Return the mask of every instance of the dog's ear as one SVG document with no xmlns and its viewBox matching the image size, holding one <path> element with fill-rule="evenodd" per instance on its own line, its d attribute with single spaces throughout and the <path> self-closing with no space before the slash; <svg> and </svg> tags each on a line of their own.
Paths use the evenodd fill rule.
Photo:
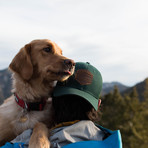
<svg viewBox="0 0 148 148">
<path fill-rule="evenodd" d="M 11 70 L 17 73 L 25 80 L 29 80 L 31 77 L 33 73 L 33 68 L 31 60 L 31 44 L 28 44 L 24 46 L 14 58 L 10 64 L 9 67 Z"/>
</svg>

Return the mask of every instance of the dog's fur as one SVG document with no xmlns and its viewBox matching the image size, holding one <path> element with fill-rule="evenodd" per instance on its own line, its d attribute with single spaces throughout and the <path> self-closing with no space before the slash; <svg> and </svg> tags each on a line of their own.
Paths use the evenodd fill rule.
<svg viewBox="0 0 148 148">
<path fill-rule="evenodd" d="M 50 136 L 50 131 L 46 126 L 46 125 L 40 122 L 41 123 L 37 123 L 34 128 L 33 131 L 33 132 L 30 139 L 29 144 L 29 148 L 50 148 L 50 141 L 48 139 Z"/>
<path fill-rule="evenodd" d="M 74 69 L 74 61 L 66 58 L 67 57 L 62 56 L 62 51 L 58 45 L 52 41 L 45 39 L 40 40 L 35 40 L 24 46 L 13 59 L 9 66 L 10 69 L 13 73 L 12 78 L 13 76 L 13 88 L 12 92 L 17 94 L 21 99 L 27 102 L 39 102 L 44 97 L 48 98 L 51 94 L 56 81 L 62 81 L 66 79 L 73 73 Z M 36 123 L 42 122 L 49 126 L 49 128 L 52 123 L 52 118 L 50 118 L 52 115 L 51 103 L 46 103 L 45 107 L 43 111 L 33 111 L 27 112 L 17 104 L 14 98 L 14 94 L 11 97 L 4 101 L 4 102 L 0 107 L 0 145 L 2 145 L 6 142 L 11 140 L 28 128 L 33 128 Z"/>
</svg>

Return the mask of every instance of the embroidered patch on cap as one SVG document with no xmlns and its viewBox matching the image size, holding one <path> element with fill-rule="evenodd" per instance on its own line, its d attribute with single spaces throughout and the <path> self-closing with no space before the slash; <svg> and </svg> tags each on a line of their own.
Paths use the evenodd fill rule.
<svg viewBox="0 0 148 148">
<path fill-rule="evenodd" d="M 80 69 L 79 71 L 78 69 L 75 75 L 75 79 L 82 85 L 88 85 L 92 83 L 93 77 L 92 73 L 87 70 L 83 69 Z"/>
</svg>

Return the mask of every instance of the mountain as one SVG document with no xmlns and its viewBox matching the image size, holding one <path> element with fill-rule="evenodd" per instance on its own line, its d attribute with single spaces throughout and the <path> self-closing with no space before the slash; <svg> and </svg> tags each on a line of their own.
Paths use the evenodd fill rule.
<svg viewBox="0 0 148 148">
<path fill-rule="evenodd" d="M 132 87 L 129 88 L 122 92 L 123 95 L 131 93 L 134 87 L 135 87 L 139 96 L 139 98 L 142 102 L 144 99 L 144 95 L 143 95 L 145 90 L 146 82 L 147 80 L 148 82 L 148 78 L 147 78 L 143 81 L 138 83 Z"/>
<path fill-rule="evenodd" d="M 103 86 L 101 94 L 104 95 L 112 91 L 113 91 L 115 85 L 116 86 L 117 86 L 122 95 L 130 93 L 132 91 L 133 87 L 137 87 L 136 88 L 140 98 L 140 100 L 143 100 L 143 95 L 145 83 L 145 81 L 144 81 L 142 82 L 141 82 L 132 87 L 129 87 L 118 82 L 114 82 L 108 83 L 107 82 L 103 83 Z M 0 70 L 0 105 L 3 101 L 3 100 L 11 95 L 12 82 L 11 77 L 11 72 L 7 69 L 3 69 L 5 70 Z"/>
<path fill-rule="evenodd" d="M 12 86 L 11 77 L 11 72 L 7 69 L 3 69 L 5 70 L 1 70 L 0 73 L 0 105 L 3 101 L 3 100 L 11 95 L 11 84 Z"/>
<path fill-rule="evenodd" d="M 3 101 L 3 100 L 11 95 L 11 85 L 12 87 L 11 72 L 7 69 L 3 69 L 5 70 L 1 70 L 0 73 L 0 105 Z M 104 95 L 112 91 L 113 90 L 115 85 L 119 88 L 120 91 L 124 91 L 125 89 L 130 88 L 118 82 L 112 82 L 110 83 L 103 83 L 103 87 L 102 92 L 101 94 Z"/>
<path fill-rule="evenodd" d="M 104 84 L 103 82 L 102 93 L 100 94 L 104 95 L 112 91 L 113 91 L 114 87 L 117 86 L 120 92 L 122 92 L 129 88 L 129 87 L 118 82 L 110 82 L 112 83 L 105 82 Z"/>
</svg>

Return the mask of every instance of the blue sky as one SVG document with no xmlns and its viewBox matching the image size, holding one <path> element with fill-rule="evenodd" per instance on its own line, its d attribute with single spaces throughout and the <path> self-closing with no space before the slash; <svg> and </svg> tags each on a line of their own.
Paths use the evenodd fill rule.
<svg viewBox="0 0 148 148">
<path fill-rule="evenodd" d="M 1 0 L 0 3 L 0 69 L 7 68 L 12 59 L 19 50 L 22 47 L 26 44 L 35 39 L 42 39 L 46 38 L 56 42 L 62 49 L 64 55 L 77 61 L 88 61 L 100 70 L 103 76 L 104 82 L 118 81 L 124 84 L 131 86 L 148 77 L 148 57 L 147 59 L 148 51 L 148 1 L 146 0 L 73 0 L 5 0 Z"/>
</svg>

